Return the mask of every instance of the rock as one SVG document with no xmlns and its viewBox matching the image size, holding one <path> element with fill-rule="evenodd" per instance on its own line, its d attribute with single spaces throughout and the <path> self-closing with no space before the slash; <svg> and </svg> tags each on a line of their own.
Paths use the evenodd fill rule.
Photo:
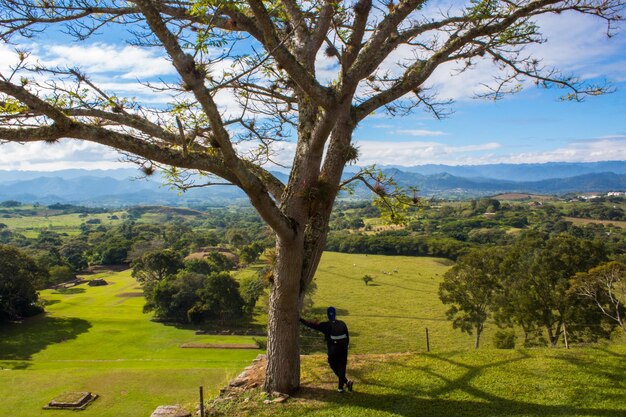
<svg viewBox="0 0 626 417">
<path fill-rule="evenodd" d="M 152 413 L 150 417 L 191 417 L 191 413 L 183 408 L 179 405 L 170 405 L 166 406 L 160 406 Z"/>
</svg>

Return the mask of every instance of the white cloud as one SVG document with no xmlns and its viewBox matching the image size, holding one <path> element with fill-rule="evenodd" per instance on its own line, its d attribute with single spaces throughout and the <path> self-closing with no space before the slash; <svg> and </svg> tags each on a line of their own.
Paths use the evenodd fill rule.
<svg viewBox="0 0 626 417">
<path fill-rule="evenodd" d="M 452 161 L 464 156 L 463 154 L 499 149 L 501 145 L 495 142 L 480 144 L 457 146 L 453 146 L 431 141 L 400 142 L 378 141 L 363 141 L 356 143 L 361 155 L 358 162 L 360 165 L 381 164 L 412 165 L 427 163 L 438 163 L 442 161 Z"/>
<path fill-rule="evenodd" d="M 441 131 L 434 131 L 422 129 L 401 129 L 390 132 L 396 134 L 400 134 L 412 136 L 426 137 L 431 136 L 442 136 L 447 134 Z"/>
<path fill-rule="evenodd" d="M 42 57 L 42 63 L 49 66 L 58 66 L 79 67 L 88 74 L 114 73 L 116 77 L 132 80 L 163 76 L 175 74 L 175 70 L 171 63 L 163 56 L 154 51 L 127 45 L 126 46 L 100 43 L 86 45 L 51 45 L 41 49 L 39 53 Z"/>
<path fill-rule="evenodd" d="M 62 140 L 54 144 L 42 142 L 27 143 L 23 144 L 15 143 L 0 144 L 0 170 L 37 170 L 48 171 L 72 168 L 97 169 L 120 168 L 125 166 L 119 162 L 120 158 L 119 153 L 111 148 L 85 141 L 69 140 Z"/>
</svg>

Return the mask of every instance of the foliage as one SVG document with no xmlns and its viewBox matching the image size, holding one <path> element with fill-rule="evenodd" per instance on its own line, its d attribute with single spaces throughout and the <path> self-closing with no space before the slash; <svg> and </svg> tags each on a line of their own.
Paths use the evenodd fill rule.
<svg viewBox="0 0 626 417">
<path fill-rule="evenodd" d="M 565 234 L 550 236 L 543 234 L 531 233 L 525 235 L 509 249 L 502 263 L 503 272 L 502 293 L 498 298 L 501 311 L 500 318 L 507 317 L 521 326 L 525 332 L 531 332 L 537 325 L 545 328 L 552 347 L 556 345 L 563 331 L 563 327 L 574 313 L 576 305 L 568 295 L 570 278 L 578 272 L 585 271 L 601 262 L 605 257 L 604 248 L 600 242 L 581 239 Z"/>
<path fill-rule="evenodd" d="M 149 252 L 133 262 L 132 267 L 132 276 L 143 285 L 149 285 L 150 283 L 159 282 L 176 273 L 183 267 L 183 262 L 180 255 L 171 250 L 161 250 Z"/>
<path fill-rule="evenodd" d="M 244 314 L 251 315 L 259 299 L 267 287 L 267 282 L 262 277 L 254 276 L 243 279 L 240 283 L 240 289 L 239 291 L 244 302 Z"/>
<path fill-rule="evenodd" d="M 585 272 L 577 273 L 571 281 L 570 293 L 586 299 L 594 303 L 600 310 L 602 314 L 618 324 L 626 334 L 625 318 L 626 316 L 626 264 L 614 261 L 602 264 Z"/>
<path fill-rule="evenodd" d="M 374 280 L 372 276 L 365 274 L 361 279 L 365 284 L 366 286 L 370 285 L 368 284 Z"/>
<path fill-rule="evenodd" d="M 256 241 L 248 245 L 246 245 L 240 248 L 240 257 L 243 262 L 248 264 L 253 263 L 257 261 L 264 250 L 263 246 L 260 242 Z"/>
<path fill-rule="evenodd" d="M 66 282 L 71 280 L 75 278 L 74 274 L 70 267 L 66 266 L 62 266 L 54 266 L 50 268 L 49 273 L 49 282 L 52 284 L 56 284 Z"/>
<path fill-rule="evenodd" d="M 516 338 L 514 330 L 498 330 L 494 335 L 494 347 L 498 349 L 515 349 L 515 342 Z"/>
<path fill-rule="evenodd" d="M 0 321 L 20 319 L 24 317 L 28 317 L 44 311 L 38 304 L 39 296 L 35 289 L 35 283 L 45 281 L 47 273 L 38 268 L 33 260 L 22 252 L 12 247 L 4 245 L 0 245 Z"/>
<path fill-rule="evenodd" d="M 491 248 L 474 249 L 459 259 L 458 263 L 445 274 L 443 282 L 439 285 L 439 297 L 444 304 L 452 304 L 446 313 L 447 317 L 451 320 L 454 328 L 458 328 L 462 331 L 471 334 L 475 331 L 476 336 L 475 343 L 475 348 L 479 347 L 480 338 L 485 323 L 489 316 L 494 293 L 498 290 L 500 285 L 499 276 L 499 268 L 504 255 L 502 251 Z"/>
</svg>

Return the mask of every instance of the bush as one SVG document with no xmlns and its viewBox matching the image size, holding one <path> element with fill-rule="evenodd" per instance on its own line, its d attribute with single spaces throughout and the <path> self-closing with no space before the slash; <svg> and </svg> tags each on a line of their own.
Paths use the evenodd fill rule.
<svg viewBox="0 0 626 417">
<path fill-rule="evenodd" d="M 500 349 L 515 349 L 515 342 L 516 338 L 515 334 L 513 330 L 500 330 L 495 333 L 493 341 L 494 341 L 494 347 Z"/>
<path fill-rule="evenodd" d="M 263 339 L 261 339 L 253 338 L 253 340 L 256 344 L 259 349 L 263 350 L 267 350 L 267 340 Z"/>
</svg>

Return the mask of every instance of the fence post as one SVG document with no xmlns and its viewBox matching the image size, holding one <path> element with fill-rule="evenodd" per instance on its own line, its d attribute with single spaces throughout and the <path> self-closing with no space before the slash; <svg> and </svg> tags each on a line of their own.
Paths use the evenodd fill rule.
<svg viewBox="0 0 626 417">
<path fill-rule="evenodd" d="M 427 352 L 430 352 L 429 334 L 429 332 L 428 328 L 425 328 L 426 340 L 426 341 Z"/>
<path fill-rule="evenodd" d="M 204 406 L 203 390 L 203 386 L 201 386 L 199 387 L 200 405 L 200 417 L 205 417 Z"/>
</svg>

